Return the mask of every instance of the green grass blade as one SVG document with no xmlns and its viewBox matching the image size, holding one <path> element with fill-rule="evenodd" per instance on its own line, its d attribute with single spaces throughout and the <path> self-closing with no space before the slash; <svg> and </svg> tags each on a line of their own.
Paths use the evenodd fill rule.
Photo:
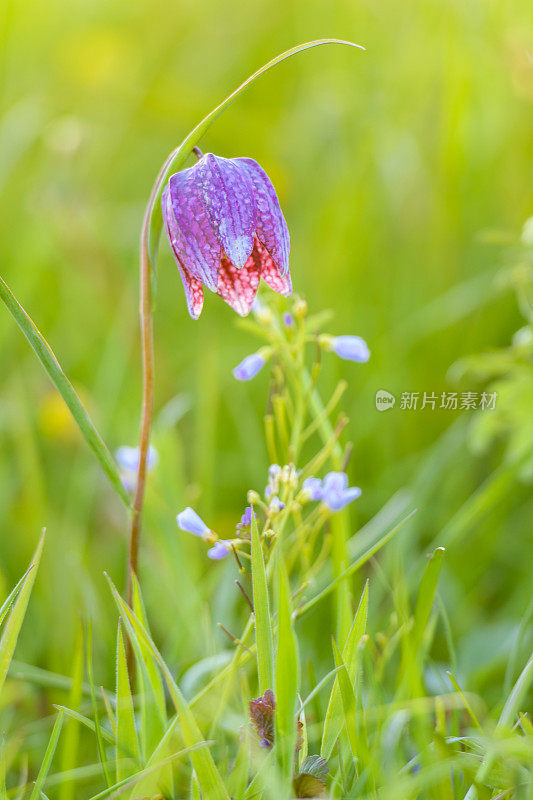
<svg viewBox="0 0 533 800">
<path fill-rule="evenodd" d="M 160 203 L 161 196 L 165 183 L 171 174 L 182 169 L 192 149 L 200 140 L 212 124 L 234 100 L 262 75 L 278 64 L 298 53 L 324 44 L 340 44 L 364 50 L 362 46 L 351 42 L 337 39 L 321 39 L 304 43 L 291 48 L 278 55 L 255 72 L 202 120 L 168 158 L 162 168 L 153 191 L 153 205 L 150 220 L 148 243 L 149 256 L 152 268 L 155 268 L 159 238 L 162 227 L 162 217 Z"/>
<path fill-rule="evenodd" d="M 145 768 L 149 767 L 153 769 L 137 781 L 130 796 L 131 800 L 141 797 L 155 795 L 159 792 L 165 796 L 174 797 L 172 782 L 172 770 L 171 765 L 167 763 L 167 758 L 171 755 L 174 744 L 173 739 L 177 737 L 176 730 L 179 723 L 179 716 L 176 715 L 163 733 L 159 741 L 145 764 Z M 159 772 L 154 768 L 160 767 Z"/>
<path fill-rule="evenodd" d="M 67 774 L 77 766 L 79 747 L 79 722 L 71 718 L 66 720 L 62 738 L 61 771 Z M 79 708 L 83 695 L 83 660 L 84 656 L 83 649 L 83 630 L 80 622 L 78 628 L 73 656 L 72 683 L 68 700 L 69 706 L 75 709 Z M 59 785 L 58 796 L 59 800 L 70 800 L 74 799 L 75 782 L 66 779 Z"/>
<path fill-rule="evenodd" d="M 34 583 L 39 565 L 44 543 L 44 531 L 32 560 L 32 565 L 23 579 L 16 600 L 13 604 L 6 622 L 0 641 L 0 692 L 3 687 L 16 645 L 18 637 L 26 611 L 29 599 Z"/>
<path fill-rule="evenodd" d="M 320 755 L 327 760 L 331 757 L 331 754 L 344 724 L 342 702 L 338 675 L 332 688 L 325 719 L 322 738 Z M 346 666 L 350 682 L 354 683 L 357 667 L 357 650 L 358 644 L 365 632 L 368 612 L 368 580 L 364 588 L 356 614 L 342 653 L 343 662 Z"/>
<path fill-rule="evenodd" d="M 65 715 L 85 726 L 91 731 L 96 734 L 96 726 L 93 720 L 72 709 L 56 704 L 54 707 L 59 710 L 63 711 Z M 116 743 L 115 737 L 104 728 L 100 728 L 100 732 L 102 739 L 114 747 Z"/>
<path fill-rule="evenodd" d="M 283 561 L 279 557 L 278 562 L 278 642 L 276 660 L 275 689 L 276 708 L 275 715 L 275 742 L 277 757 L 284 786 L 288 787 L 292 781 L 296 735 L 296 709 L 298 685 L 298 657 L 296 640 L 291 621 L 291 597 L 288 579 Z"/>
<path fill-rule="evenodd" d="M 6 800 L 7 796 L 6 785 L 6 770 L 5 741 L 5 733 L 3 733 L 0 744 L 0 800 Z"/>
<path fill-rule="evenodd" d="M 55 355 L 45 339 L 32 320 L 18 301 L 2 278 L 0 276 L 0 297 L 17 323 L 41 363 L 69 409 L 80 431 L 102 467 L 115 491 L 126 506 L 130 508 L 130 500 L 121 480 L 117 467 L 106 445 L 88 415 L 72 385 L 63 371 Z"/>
<path fill-rule="evenodd" d="M 130 775 L 131 771 L 125 762 L 124 757 L 131 758 L 138 765 L 140 761 L 140 753 L 135 724 L 135 717 L 124 644 L 120 622 L 119 622 L 117 636 L 116 698 L 116 781 L 119 782 Z"/>
<path fill-rule="evenodd" d="M 41 791 L 49 771 L 56 748 L 60 733 L 63 721 L 63 711 L 59 710 L 49 741 L 45 753 L 41 766 L 29 800 L 39 800 L 41 796 Z"/>
<path fill-rule="evenodd" d="M 184 748 L 178 752 L 174 753 L 158 763 L 154 765 L 146 767 L 136 773 L 121 780 L 99 793 L 91 797 L 90 800 L 106 800 L 122 793 L 122 790 L 134 785 L 154 771 L 184 755 L 207 746 L 206 741 L 193 746 Z"/>
<path fill-rule="evenodd" d="M 341 654 L 334 639 L 332 639 L 333 653 L 336 666 L 338 669 L 338 678 L 344 718 L 344 722 L 353 759 L 356 760 L 358 756 L 358 746 L 356 724 L 356 698 L 353 686 Z"/>
<path fill-rule="evenodd" d="M 187 702 L 158 650 L 148 634 L 135 615 L 121 597 L 107 575 L 114 599 L 137 649 L 141 641 L 146 645 L 154 659 L 162 670 L 172 699 L 179 716 L 184 741 L 187 747 L 193 747 L 204 742 L 201 732 Z M 211 800 L 228 800 L 228 796 L 221 777 L 215 765 L 212 755 L 206 748 L 191 751 L 191 761 L 205 796 Z"/>
<path fill-rule="evenodd" d="M 514 718 L 520 709 L 520 705 L 523 701 L 533 680 L 533 654 L 525 666 L 507 699 L 497 724 L 497 728 L 511 727 L 514 723 Z"/>
<path fill-rule="evenodd" d="M 33 565 L 31 565 L 14 588 L 10 593 L 2 605 L 0 609 L 0 626 L 3 622 L 3 621 L 12 605 L 15 600 L 29 573 L 33 569 Z"/>
<path fill-rule="evenodd" d="M 436 595 L 439 577 L 445 552 L 444 548 L 437 548 L 428 560 L 419 588 L 417 595 L 411 628 L 403 638 L 403 647 L 399 675 L 399 693 L 403 696 L 407 691 L 413 696 L 423 693 L 422 656 L 422 645 Z M 409 617 L 407 591 L 404 585 L 404 592 L 397 591 L 398 597 L 402 597 L 403 607 L 402 616 Z M 397 581 L 398 588 L 401 581 Z"/>
<path fill-rule="evenodd" d="M 167 722 L 165 694 L 160 672 L 149 650 L 143 642 L 139 640 L 139 650 L 136 654 L 139 667 L 138 675 L 141 689 L 140 706 L 140 727 L 142 754 L 145 759 L 154 749 L 164 734 Z M 148 634 L 150 633 L 139 584 L 137 578 L 133 574 L 133 610 L 137 618 Z"/>
<path fill-rule="evenodd" d="M 426 567 L 419 589 L 415 606 L 413 632 L 416 647 L 420 645 L 426 628 L 435 599 L 440 572 L 442 567 L 445 549 L 439 546 L 431 556 Z"/>
<path fill-rule="evenodd" d="M 297 617 L 304 615 L 333 591 L 341 582 L 345 580 L 357 571 L 391 539 L 416 512 L 416 508 L 376 542 L 372 545 L 360 556 L 352 562 L 346 570 L 308 601 L 300 606 L 295 613 Z"/>
<path fill-rule="evenodd" d="M 93 673 L 92 636 L 92 629 L 90 625 L 87 634 L 87 668 L 88 678 L 90 686 L 94 720 L 94 725 L 98 754 L 107 786 L 113 785 L 108 767 L 103 740 L 103 731 L 100 724 Z"/>
<path fill-rule="evenodd" d="M 258 530 L 256 514 L 252 514 L 251 539 L 253 600 L 256 638 L 257 662 L 260 694 L 262 694 L 268 689 L 272 689 L 274 683 L 273 676 L 273 651 L 272 632 L 267 581 L 260 538 Z"/>
<path fill-rule="evenodd" d="M 480 732 L 483 732 L 483 729 L 468 699 L 462 690 L 457 681 L 451 672 L 447 671 L 446 673 L 450 681 L 459 695 L 465 707 L 474 723 Z"/>
</svg>

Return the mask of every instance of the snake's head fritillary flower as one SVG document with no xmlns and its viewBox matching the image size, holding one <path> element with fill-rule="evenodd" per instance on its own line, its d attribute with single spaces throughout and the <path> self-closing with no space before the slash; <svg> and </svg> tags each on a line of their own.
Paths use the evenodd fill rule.
<svg viewBox="0 0 533 800">
<path fill-rule="evenodd" d="M 370 352 L 366 343 L 361 337 L 353 335 L 344 335 L 332 338 L 330 346 L 333 351 L 341 358 L 361 363 L 366 363 L 370 357 Z"/>
<path fill-rule="evenodd" d="M 272 183 L 258 163 L 250 158 L 224 158 L 208 153 L 200 158 L 197 164 L 171 176 L 162 194 L 162 211 L 168 238 L 183 281 L 189 313 L 194 320 L 200 316 L 203 305 L 203 285 L 218 294 L 240 315 L 245 316 L 250 312 L 261 278 L 276 292 L 288 296 L 292 290 L 289 268 L 289 233 Z"/>
</svg>

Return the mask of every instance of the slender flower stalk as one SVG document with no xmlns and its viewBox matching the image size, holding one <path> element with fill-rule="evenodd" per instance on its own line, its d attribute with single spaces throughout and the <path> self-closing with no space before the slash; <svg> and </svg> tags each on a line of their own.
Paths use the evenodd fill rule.
<svg viewBox="0 0 533 800">
<path fill-rule="evenodd" d="M 152 211 L 159 187 L 159 182 L 166 169 L 166 162 L 153 187 L 145 213 L 141 232 L 140 253 L 140 305 L 143 388 L 140 437 L 139 442 L 139 458 L 136 487 L 132 510 L 128 558 L 127 601 L 131 608 L 133 588 L 133 574 L 137 575 L 142 513 L 145 493 L 147 466 L 153 415 L 154 375 L 153 318 L 152 309 L 151 268 L 148 247 L 149 228 Z"/>
</svg>

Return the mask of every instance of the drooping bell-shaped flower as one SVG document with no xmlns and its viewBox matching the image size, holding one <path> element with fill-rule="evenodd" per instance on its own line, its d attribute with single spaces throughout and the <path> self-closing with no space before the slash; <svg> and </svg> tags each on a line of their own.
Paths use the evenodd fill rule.
<svg viewBox="0 0 533 800">
<path fill-rule="evenodd" d="M 168 238 L 181 275 L 191 318 L 197 319 L 203 309 L 203 285 L 220 296 L 240 315 L 247 316 L 255 298 L 261 277 L 276 292 L 288 296 L 292 290 L 289 268 L 289 233 L 272 183 L 258 163 L 249 158 L 224 158 L 208 153 L 200 158 L 197 164 L 170 177 L 162 195 L 162 211 Z"/>
</svg>

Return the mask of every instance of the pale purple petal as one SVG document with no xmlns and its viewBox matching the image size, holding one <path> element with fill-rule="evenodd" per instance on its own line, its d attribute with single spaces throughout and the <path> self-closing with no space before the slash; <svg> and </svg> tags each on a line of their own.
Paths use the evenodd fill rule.
<svg viewBox="0 0 533 800">
<path fill-rule="evenodd" d="M 290 242 L 288 229 L 280 207 L 276 192 L 270 180 L 264 170 L 255 160 L 248 158 L 238 158 L 234 160 L 243 164 L 249 175 L 252 182 L 257 209 L 257 220 L 256 235 L 272 257 L 281 274 L 285 275 L 289 268 L 289 260 Z"/>
<path fill-rule="evenodd" d="M 241 159 L 227 159 L 207 153 L 194 168 L 197 172 L 196 180 L 201 192 L 204 205 L 212 227 L 223 250 L 235 267 L 240 268 L 244 267 L 254 247 L 253 238 L 257 222 L 257 211 L 253 185 L 247 170 L 239 163 Z"/>
<path fill-rule="evenodd" d="M 207 554 L 210 559 L 215 560 L 220 560 L 226 557 L 231 552 L 230 548 L 231 544 L 231 540 L 221 540 L 216 542 L 214 546 L 208 550 Z"/>
<path fill-rule="evenodd" d="M 170 203 L 175 224 L 169 226 L 171 244 L 177 257 L 192 276 L 206 285 L 213 291 L 216 291 L 221 254 L 221 246 L 212 225 L 204 197 L 204 193 L 199 181 L 198 165 L 172 175 L 169 181 Z"/>
<path fill-rule="evenodd" d="M 345 335 L 343 336 L 334 337 L 331 343 L 332 350 L 341 358 L 361 363 L 366 363 L 370 357 L 370 352 L 366 343 L 362 338 L 358 336 Z"/>
<path fill-rule="evenodd" d="M 191 507 L 187 507 L 177 515 L 177 522 L 180 529 L 189 532 L 196 536 L 203 537 L 205 534 L 210 532 L 210 530 L 196 512 Z"/>
<path fill-rule="evenodd" d="M 311 477 L 304 480 L 302 488 L 309 493 L 310 498 L 313 500 L 322 500 L 324 492 L 322 482 L 319 478 Z"/>
<path fill-rule="evenodd" d="M 242 381 L 247 381 L 252 379 L 264 366 L 265 362 L 264 358 L 258 353 L 254 353 L 244 358 L 242 362 L 233 370 L 233 374 L 236 379 Z"/>
<path fill-rule="evenodd" d="M 115 452 L 115 458 L 120 468 L 127 471 L 137 472 L 139 464 L 139 447 L 121 446 Z M 157 452 L 153 446 L 150 446 L 147 457 L 147 469 L 150 470 L 156 465 L 158 458 Z"/>
<path fill-rule="evenodd" d="M 278 512 L 285 508 L 285 504 L 277 496 L 273 496 L 269 503 L 269 511 L 274 512 Z"/>
<path fill-rule="evenodd" d="M 333 511 L 338 511 L 342 509 L 352 501 L 360 497 L 361 493 L 361 489 L 358 487 L 352 487 L 340 492 L 331 491 L 324 494 L 323 502 Z"/>
<path fill-rule="evenodd" d="M 329 472 L 324 479 L 324 487 L 325 491 L 342 491 L 346 489 L 348 485 L 348 478 L 345 472 Z"/>
</svg>

